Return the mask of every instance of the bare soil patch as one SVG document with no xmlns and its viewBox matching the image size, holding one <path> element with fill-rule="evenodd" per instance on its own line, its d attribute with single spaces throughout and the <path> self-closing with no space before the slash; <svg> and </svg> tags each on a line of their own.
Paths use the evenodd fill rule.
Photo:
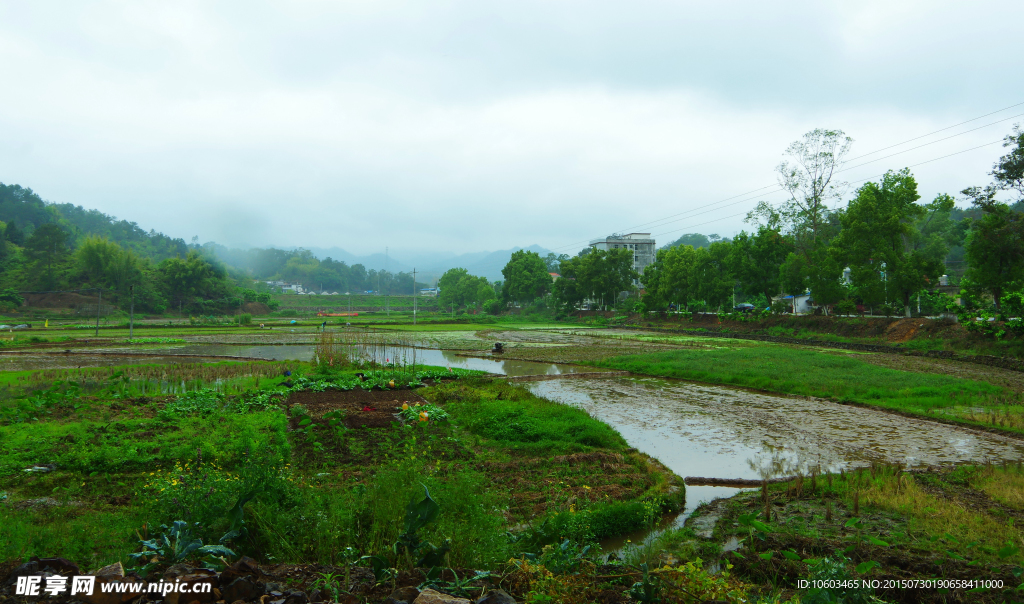
<svg viewBox="0 0 1024 604">
<path fill-rule="evenodd" d="M 289 411 L 293 405 L 300 404 L 307 410 L 314 422 L 326 424 L 326 420 L 322 419 L 325 414 L 337 410 L 345 412 L 344 424 L 349 428 L 387 427 L 398 420 L 393 415 L 401 405 L 406 402 L 411 406 L 417 403 L 426 404 L 428 401 L 411 390 L 368 391 L 357 389 L 349 391 L 326 390 L 322 392 L 304 391 L 291 393 L 287 401 Z M 297 419 L 293 417 L 291 421 L 293 430 L 297 425 Z"/>
</svg>

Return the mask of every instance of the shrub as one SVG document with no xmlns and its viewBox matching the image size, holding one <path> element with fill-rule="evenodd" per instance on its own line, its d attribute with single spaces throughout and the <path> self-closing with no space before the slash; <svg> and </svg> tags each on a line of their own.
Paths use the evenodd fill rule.
<svg viewBox="0 0 1024 604">
<path fill-rule="evenodd" d="M 840 302 L 836 305 L 836 312 L 842 315 L 852 315 L 857 312 L 857 308 L 856 304 L 853 300 L 847 299 Z"/>
<path fill-rule="evenodd" d="M 150 473 L 143 487 L 140 499 L 147 502 L 148 514 L 153 520 L 152 525 L 167 524 L 175 520 L 183 520 L 196 527 L 197 536 L 208 542 L 222 538 L 236 521 L 233 514 L 240 514 L 246 503 L 258 497 L 266 503 L 277 503 L 291 495 L 291 476 L 282 456 L 271 447 L 256 447 L 251 444 L 243 451 L 233 473 L 215 462 L 203 458 L 201 449 L 197 451 L 195 458 L 184 463 L 176 462 L 174 468 Z"/>
<path fill-rule="evenodd" d="M 251 313 L 244 313 L 237 316 L 237 323 L 240 325 L 250 325 L 252 321 Z"/>
</svg>

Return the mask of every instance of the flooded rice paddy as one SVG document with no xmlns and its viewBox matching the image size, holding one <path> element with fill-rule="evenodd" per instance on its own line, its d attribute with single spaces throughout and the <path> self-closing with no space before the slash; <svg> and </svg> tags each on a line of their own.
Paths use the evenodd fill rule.
<svg viewBox="0 0 1024 604">
<path fill-rule="evenodd" d="M 817 468 L 822 471 L 834 471 L 882 462 L 899 464 L 909 468 L 952 464 L 961 462 L 1014 461 L 1024 458 L 1024 440 L 817 399 L 776 396 L 725 387 L 654 378 L 583 379 L 535 382 L 528 385 L 534 394 L 581 408 L 618 429 L 631 446 L 656 458 L 679 476 L 732 479 L 760 479 L 766 476 L 784 476 Z M 710 486 L 687 486 L 686 516 L 702 501 L 734 494 L 740 489 Z"/>
<path fill-rule="evenodd" d="M 315 355 L 315 346 L 311 344 L 217 344 L 192 343 L 170 346 L 148 347 L 112 347 L 99 349 L 73 350 L 67 353 L 57 350 L 0 355 L 0 370 L 19 370 L 92 367 L 140 364 L 161 364 L 226 360 L 232 358 L 308 361 Z M 460 356 L 453 352 L 444 350 L 391 346 L 389 359 L 403 363 L 479 370 L 512 377 L 539 375 L 555 375 L 593 370 L 573 365 L 506 359 L 494 359 Z"/>
<path fill-rule="evenodd" d="M 631 446 L 658 459 L 677 475 L 727 479 L 757 479 L 812 470 L 829 471 L 869 465 L 873 462 L 895 463 L 911 468 L 969 462 L 1016 462 L 1024 457 L 1024 440 L 822 400 L 769 395 L 738 389 L 657 378 L 587 378 L 533 382 L 527 386 L 534 394 L 581 408 L 616 428 Z M 194 342 L 180 345 L 147 347 L 116 347 L 63 352 L 53 351 L 0 355 L 0 370 L 193 362 L 237 357 L 304 361 L 312 359 L 316 348 L 307 341 L 301 344 L 265 343 L 226 344 Z M 391 355 L 401 362 L 479 370 L 509 376 L 554 375 L 594 371 L 583 366 L 511 359 L 466 357 L 447 350 L 388 346 Z M 674 523 L 688 515 L 700 502 L 737 493 L 737 488 L 688 485 L 685 511 Z M 547 338 L 519 337 L 513 332 L 491 333 L 504 341 L 531 340 L 537 344 L 574 343 L 582 334 L 564 333 Z"/>
</svg>

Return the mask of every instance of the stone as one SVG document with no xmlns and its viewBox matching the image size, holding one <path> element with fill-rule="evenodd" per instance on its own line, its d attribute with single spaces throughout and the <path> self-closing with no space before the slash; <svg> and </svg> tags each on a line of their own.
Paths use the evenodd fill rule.
<svg viewBox="0 0 1024 604">
<path fill-rule="evenodd" d="M 438 592 L 432 589 L 426 589 L 418 595 L 412 604 L 473 604 L 470 600 L 449 595 Z"/>
<path fill-rule="evenodd" d="M 420 592 L 416 587 L 410 586 L 395 589 L 384 602 L 384 604 L 412 604 L 420 594 Z"/>
<path fill-rule="evenodd" d="M 14 585 L 16 582 L 17 578 L 24 576 L 35 576 L 39 574 L 40 570 L 38 562 L 34 561 L 30 561 L 17 567 L 8 575 L 7 579 L 4 583 L 5 586 Z"/>
<path fill-rule="evenodd" d="M 199 604 L 212 604 L 218 599 L 212 591 L 219 586 L 219 579 L 217 573 L 211 570 L 203 569 L 194 569 L 192 573 L 175 578 L 174 581 L 185 586 L 182 590 L 169 593 L 164 597 L 165 604 L 192 604 L 192 602 L 199 602 Z M 198 586 L 209 584 L 206 588 Z"/>
<path fill-rule="evenodd" d="M 303 592 L 298 590 L 291 590 L 285 593 L 285 600 L 286 604 L 308 604 L 308 599 L 307 595 Z"/>
<path fill-rule="evenodd" d="M 220 581 L 222 585 L 229 585 L 236 579 L 240 577 L 249 576 L 259 579 L 262 574 L 255 560 L 251 558 L 243 556 L 241 559 L 224 569 L 220 576 Z M 227 601 L 232 602 L 229 598 Z"/>
<path fill-rule="evenodd" d="M 164 571 L 163 577 L 165 581 L 173 582 L 176 579 L 189 574 L 193 574 L 197 569 L 189 564 L 179 563 L 171 566 Z"/>
<path fill-rule="evenodd" d="M 309 597 L 309 601 L 313 604 L 318 604 L 324 601 L 324 598 L 319 589 L 315 589 L 310 592 Z"/>
<path fill-rule="evenodd" d="M 499 589 L 490 590 L 490 591 L 482 597 L 477 600 L 475 604 L 516 604 L 515 599 L 503 590 Z"/>
<path fill-rule="evenodd" d="M 118 604 L 136 599 L 142 595 L 141 591 L 111 592 L 104 592 L 102 585 L 114 583 L 128 583 L 135 584 L 138 580 L 136 576 L 126 577 L 122 563 L 118 562 L 102 568 L 92 573 L 96 578 L 92 595 L 77 594 L 75 597 L 89 604 Z"/>
<path fill-rule="evenodd" d="M 239 577 L 223 588 L 222 592 L 224 600 L 228 602 L 233 602 L 237 600 L 250 601 L 258 600 L 265 592 L 265 585 L 252 577 L 247 576 L 245 577 Z"/>
<path fill-rule="evenodd" d="M 68 576 L 72 576 L 81 575 L 81 571 L 77 564 L 69 560 L 60 557 L 48 558 L 43 558 L 33 557 L 29 560 L 37 563 L 40 569 L 49 569 L 56 573 Z"/>
</svg>

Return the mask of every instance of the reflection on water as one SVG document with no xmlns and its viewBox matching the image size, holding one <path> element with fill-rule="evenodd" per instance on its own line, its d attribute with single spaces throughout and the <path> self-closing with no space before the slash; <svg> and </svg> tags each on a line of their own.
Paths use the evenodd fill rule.
<svg viewBox="0 0 1024 604">
<path fill-rule="evenodd" d="M 143 348 L 139 347 L 103 348 L 104 355 L 91 354 L 87 351 L 68 354 L 25 354 L 0 356 L 0 370 L 14 370 L 102 366 L 135 364 L 196 362 L 210 356 L 227 356 L 284 360 L 310 361 L 315 353 L 315 345 L 241 345 L 219 344 L 186 344 L 177 346 Z M 459 356 L 450 351 L 393 346 L 387 348 L 392 360 L 411 364 L 414 357 L 416 364 L 479 370 L 509 376 L 556 375 L 587 370 L 572 365 L 556 364 L 496 358 L 480 358 Z M 132 353 L 144 353 L 157 356 L 139 356 L 108 354 L 117 352 Z"/>
</svg>

